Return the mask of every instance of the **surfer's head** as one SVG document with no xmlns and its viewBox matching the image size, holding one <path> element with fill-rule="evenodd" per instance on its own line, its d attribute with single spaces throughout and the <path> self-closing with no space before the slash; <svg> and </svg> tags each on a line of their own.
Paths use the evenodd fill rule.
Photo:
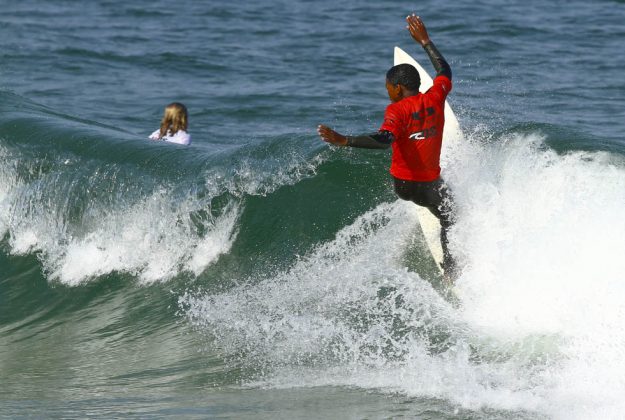
<svg viewBox="0 0 625 420">
<path fill-rule="evenodd" d="M 396 102 L 408 96 L 418 93 L 420 85 L 420 77 L 416 68 L 409 64 L 399 64 L 389 69 L 386 75 L 386 87 L 391 101 Z"/>
<path fill-rule="evenodd" d="M 167 136 L 168 130 L 170 135 L 173 135 L 180 130 L 186 131 L 188 128 L 188 115 L 186 107 L 182 104 L 174 101 L 165 108 L 163 117 L 161 122 L 160 135 L 162 137 Z"/>
</svg>

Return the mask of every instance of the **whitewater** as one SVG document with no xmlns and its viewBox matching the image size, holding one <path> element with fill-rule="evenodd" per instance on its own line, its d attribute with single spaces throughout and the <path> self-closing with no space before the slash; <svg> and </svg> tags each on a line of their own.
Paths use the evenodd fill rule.
<svg viewBox="0 0 625 420">
<path fill-rule="evenodd" d="M 244 285 L 214 296 L 184 295 L 180 301 L 188 317 L 203 330 L 207 330 L 227 353 L 259 368 L 263 378 L 248 385 L 281 389 L 295 387 L 350 386 L 421 397 L 444 398 L 466 409 L 490 408 L 542 412 L 554 418 L 618 417 L 624 408 L 620 398 L 625 388 L 619 368 L 623 363 L 623 338 L 616 335 L 624 315 L 622 275 L 625 263 L 614 254 L 624 245 L 625 225 L 619 211 L 625 197 L 623 159 L 609 154 L 579 152 L 560 155 L 545 147 L 543 135 L 508 133 L 494 143 L 460 145 L 455 162 L 464 162 L 447 173 L 460 209 L 452 236 L 453 250 L 462 256 L 464 270 L 454 289 L 461 302 L 459 308 L 441 298 L 430 282 L 408 269 L 407 252 L 416 245 L 424 255 L 427 248 L 415 238 L 416 216 L 411 204 L 400 202 L 384 203 L 339 232 L 334 240 L 320 246 L 289 269 L 269 278 L 244 279 Z"/>
</svg>

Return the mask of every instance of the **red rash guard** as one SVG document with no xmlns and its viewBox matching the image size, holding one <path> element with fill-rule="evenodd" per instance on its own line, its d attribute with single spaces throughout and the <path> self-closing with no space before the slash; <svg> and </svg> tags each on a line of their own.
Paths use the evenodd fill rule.
<svg viewBox="0 0 625 420">
<path fill-rule="evenodd" d="M 452 83 L 450 79 L 442 74 L 434 79 L 433 86 L 426 92 L 411 96 L 389 105 L 386 109 L 383 124 L 379 129 L 391 132 L 396 139 L 392 144 L 392 160 L 390 172 L 395 178 L 411 181 L 427 182 L 435 180 L 441 175 L 440 158 L 444 121 L 444 108 L 445 100 L 452 87 Z"/>
</svg>

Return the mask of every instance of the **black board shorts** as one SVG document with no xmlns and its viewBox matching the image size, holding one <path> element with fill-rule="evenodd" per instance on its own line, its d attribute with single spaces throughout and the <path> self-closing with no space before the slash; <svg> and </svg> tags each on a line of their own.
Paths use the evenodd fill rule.
<svg viewBox="0 0 625 420">
<path fill-rule="evenodd" d="M 430 182 L 423 182 L 404 180 L 393 178 L 395 191 L 399 198 L 404 200 L 411 201 L 420 206 L 428 208 L 440 221 L 443 228 L 451 226 L 452 222 L 453 199 L 449 189 L 442 177 Z"/>
</svg>

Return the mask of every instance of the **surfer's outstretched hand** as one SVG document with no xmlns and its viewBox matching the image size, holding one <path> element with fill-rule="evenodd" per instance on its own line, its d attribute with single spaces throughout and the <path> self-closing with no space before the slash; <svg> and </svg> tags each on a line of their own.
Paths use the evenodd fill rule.
<svg viewBox="0 0 625 420">
<path fill-rule="evenodd" d="M 340 146 L 347 146 L 347 138 L 339 133 L 328 127 L 324 125 L 320 125 L 317 127 L 317 131 L 322 140 L 328 143 Z"/>
<path fill-rule="evenodd" d="M 424 24 L 420 17 L 413 14 L 406 17 L 406 20 L 408 24 L 407 28 L 414 40 L 424 46 L 430 41 L 430 39 Z"/>
</svg>

